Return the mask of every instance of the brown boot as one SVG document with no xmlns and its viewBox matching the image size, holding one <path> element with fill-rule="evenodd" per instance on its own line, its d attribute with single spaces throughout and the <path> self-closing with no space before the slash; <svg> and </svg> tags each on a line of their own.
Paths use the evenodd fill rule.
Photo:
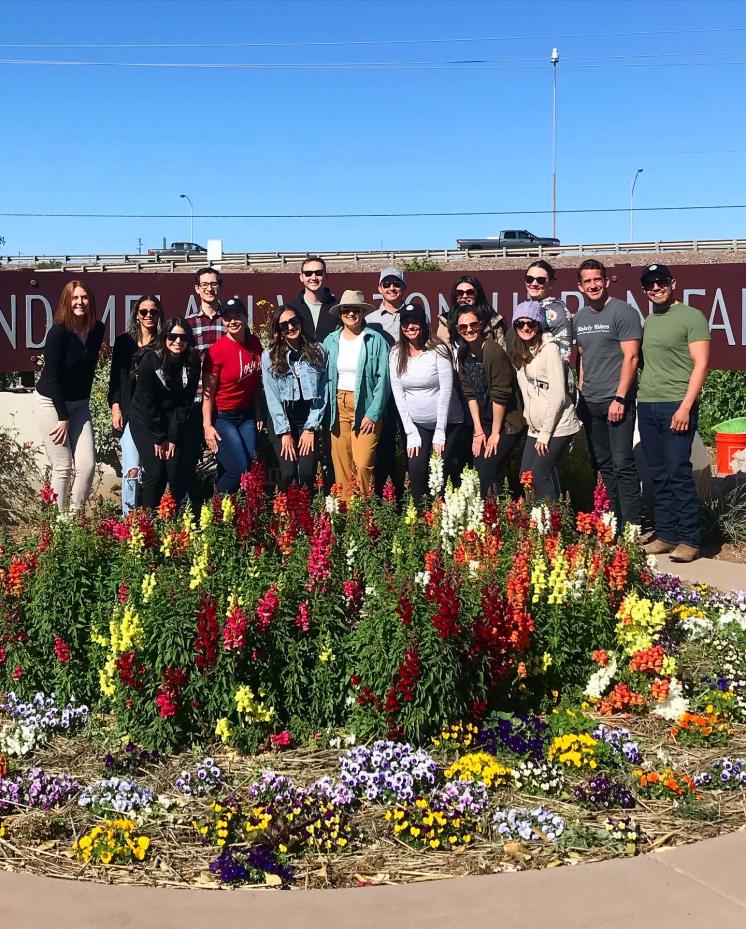
<svg viewBox="0 0 746 929">
<path fill-rule="evenodd" d="M 700 558 L 700 551 L 699 549 L 689 545 L 681 543 L 669 554 L 672 562 L 688 563 Z"/>
<path fill-rule="evenodd" d="M 655 555 L 666 554 L 674 550 L 675 546 L 672 544 L 656 538 L 652 541 L 644 545 L 644 549 L 645 553 Z"/>
</svg>

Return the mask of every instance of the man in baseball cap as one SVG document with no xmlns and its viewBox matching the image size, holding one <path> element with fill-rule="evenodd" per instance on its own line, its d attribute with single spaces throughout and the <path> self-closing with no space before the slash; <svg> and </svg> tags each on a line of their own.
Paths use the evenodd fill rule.
<svg viewBox="0 0 746 929">
<path fill-rule="evenodd" d="M 673 562 L 690 562 L 699 557 L 701 542 L 698 499 L 692 474 L 691 457 L 692 445 L 698 422 L 698 398 L 707 376 L 711 338 L 707 319 L 701 311 L 680 302 L 675 296 L 676 282 L 670 270 L 663 264 L 650 264 L 640 272 L 642 287 L 652 307 L 643 329 L 642 351 L 645 363 L 640 378 L 638 396 L 638 424 L 642 449 L 648 465 L 654 489 L 655 538 L 644 547 L 647 553 L 657 555 L 669 553 Z"/>
<path fill-rule="evenodd" d="M 406 303 L 406 276 L 404 270 L 396 266 L 386 266 L 381 271 L 379 277 L 378 291 L 382 299 L 380 307 L 366 316 L 366 325 L 380 333 L 391 348 L 400 339 L 401 312 L 410 306 Z M 396 467 L 395 447 L 397 430 L 405 446 L 405 432 L 399 416 L 393 396 L 390 396 L 383 417 L 375 468 L 375 478 L 376 490 L 380 495 L 388 477 L 392 478 L 398 494 L 403 490 L 404 470 Z"/>
</svg>

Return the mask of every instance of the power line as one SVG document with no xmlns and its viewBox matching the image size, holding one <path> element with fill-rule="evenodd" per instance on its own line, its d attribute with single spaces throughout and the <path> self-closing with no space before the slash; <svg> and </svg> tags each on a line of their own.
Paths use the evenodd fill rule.
<svg viewBox="0 0 746 929">
<path fill-rule="evenodd" d="M 525 59 L 472 59 L 436 61 L 420 61 L 320 62 L 128 62 L 81 60 L 25 59 L 0 59 L 0 66 L 83 67 L 94 67 L 118 69 L 212 70 L 266 71 L 287 70 L 305 71 L 398 70 L 409 71 L 432 70 L 447 70 L 454 68 L 505 70 L 537 70 L 547 68 L 545 63 L 530 64 Z M 639 68 L 716 67 L 746 64 L 746 59 L 725 59 L 721 57 L 713 58 L 707 52 L 698 54 L 708 54 L 708 61 L 691 61 L 691 55 L 680 61 L 674 61 L 669 58 L 662 60 L 657 54 L 646 61 L 635 61 L 630 58 L 619 60 L 605 58 L 597 63 L 586 59 L 564 59 L 563 69 Z"/>
<path fill-rule="evenodd" d="M 277 48 L 417 45 L 517 41 L 526 42 L 528 38 L 533 41 L 551 41 L 578 38 L 628 38 L 667 35 L 730 33 L 746 31 L 746 26 L 726 27 L 689 27 L 678 29 L 658 29 L 645 31 L 573 33 L 559 34 L 555 33 L 537 34 L 528 37 L 524 34 L 520 35 L 439 38 L 367 39 L 302 41 L 297 42 L 167 43 L 0 43 L 0 48 L 40 48 L 124 49 L 135 48 L 182 49 L 198 48 L 202 49 Z"/>
<path fill-rule="evenodd" d="M 408 218 L 486 216 L 545 215 L 552 214 L 553 210 L 536 210 L 518 209 L 495 211 L 452 211 L 385 213 L 322 213 L 298 214 L 194 214 L 195 219 L 241 220 L 246 219 L 350 219 L 373 218 Z M 184 219 L 183 214 L 99 213 L 87 212 L 76 213 L 68 212 L 9 212 L 0 212 L 0 217 L 19 218 L 133 219 Z M 635 207 L 635 212 L 703 211 L 737 209 L 746 209 L 746 204 L 719 204 L 712 205 L 661 206 L 657 207 Z M 623 207 L 558 209 L 557 214 L 567 214 L 629 213 L 629 205 Z"/>
</svg>

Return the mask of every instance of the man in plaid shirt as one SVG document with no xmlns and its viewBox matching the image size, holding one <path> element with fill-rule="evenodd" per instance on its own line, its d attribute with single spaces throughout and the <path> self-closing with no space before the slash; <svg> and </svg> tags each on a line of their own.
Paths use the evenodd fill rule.
<svg viewBox="0 0 746 929">
<path fill-rule="evenodd" d="M 225 334 L 224 324 L 219 312 L 219 297 L 222 284 L 222 280 L 218 272 L 206 266 L 195 273 L 195 291 L 199 304 L 199 309 L 186 316 L 193 330 L 197 349 L 202 361 L 209 347 Z M 196 477 L 198 463 L 203 451 L 202 406 L 202 378 L 200 377 L 194 408 L 187 424 L 187 440 L 185 453 L 191 456 L 189 471 L 193 471 Z M 196 510 L 201 503 L 197 493 L 197 481 L 195 480 L 189 494 Z"/>
</svg>

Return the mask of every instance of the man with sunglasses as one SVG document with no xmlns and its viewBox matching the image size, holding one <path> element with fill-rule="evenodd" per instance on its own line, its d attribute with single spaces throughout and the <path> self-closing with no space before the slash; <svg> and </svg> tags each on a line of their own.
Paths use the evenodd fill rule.
<svg viewBox="0 0 746 929">
<path fill-rule="evenodd" d="M 670 554 L 671 561 L 690 562 L 699 557 L 700 539 L 699 506 L 692 474 L 691 451 L 698 420 L 698 398 L 707 376 L 711 337 L 707 320 L 700 311 L 682 303 L 675 297 L 676 282 L 670 270 L 663 264 L 652 264 L 642 270 L 641 285 L 653 308 L 646 320 L 643 333 L 644 368 L 641 374 L 638 401 L 638 418 L 642 449 L 647 462 L 654 488 L 655 538 L 644 547 L 649 554 Z"/>
<path fill-rule="evenodd" d="M 285 304 L 297 312 L 305 324 L 306 330 L 314 341 L 323 342 L 326 336 L 335 331 L 337 327 L 337 318 L 330 313 L 330 309 L 337 303 L 337 299 L 325 285 L 327 274 L 326 262 L 318 256 L 310 256 L 303 261 L 299 276 L 303 289 L 294 299 Z"/>
<path fill-rule="evenodd" d="M 391 349 L 400 339 L 400 314 L 402 310 L 412 308 L 406 301 L 406 276 L 403 270 L 395 266 L 387 266 L 382 269 L 379 276 L 378 291 L 382 298 L 381 306 L 366 316 L 366 325 L 381 334 Z M 375 482 L 376 492 L 381 494 L 387 481 L 390 477 L 399 496 L 403 492 L 405 474 L 405 466 L 397 466 L 396 449 L 396 434 L 400 436 L 403 449 L 406 449 L 406 434 L 393 395 L 390 394 L 384 411 L 375 464 Z"/>
<path fill-rule="evenodd" d="M 593 466 L 600 473 L 621 528 L 626 524 L 642 524 L 642 504 L 640 484 L 633 452 L 637 375 L 642 329 L 640 316 L 632 306 L 609 295 L 607 273 L 603 264 L 595 259 L 587 259 L 578 268 L 578 287 L 585 299 L 585 303 L 576 314 L 573 327 L 579 353 L 579 393 L 578 414 L 585 428 Z"/>
</svg>

